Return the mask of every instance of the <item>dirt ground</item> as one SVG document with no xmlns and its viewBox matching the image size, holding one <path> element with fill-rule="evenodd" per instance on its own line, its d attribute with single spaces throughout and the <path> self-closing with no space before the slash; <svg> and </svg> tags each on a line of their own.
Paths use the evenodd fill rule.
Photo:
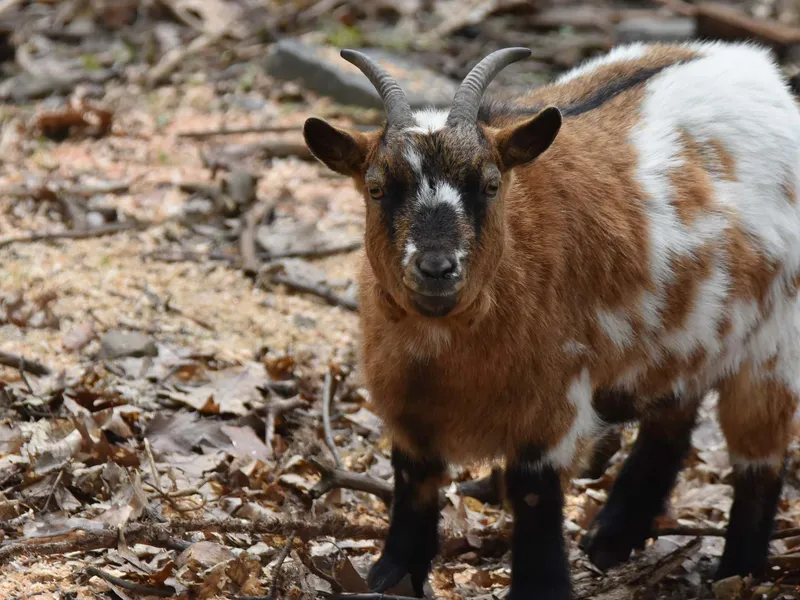
<svg viewBox="0 0 800 600">
<path fill-rule="evenodd" d="M 252 145 L 298 143 L 297 129 L 308 115 L 339 113 L 341 123 L 364 116 L 264 74 L 258 53 L 248 46 L 249 59 L 205 53 L 166 84 L 150 88 L 133 76 L 77 86 L 59 100 L 33 100 L 0 106 L 0 351 L 46 365 L 49 374 L 25 374 L 13 363 L 0 368 L 0 598 L 154 598 L 147 592 L 171 590 L 177 598 L 304 598 L 331 593 L 331 577 L 347 592 L 365 592 L 363 577 L 382 543 L 364 532 L 349 538 L 319 534 L 306 539 L 289 531 L 243 533 L 205 525 L 157 543 L 120 540 L 90 549 L 80 543 L 99 531 L 192 518 L 226 520 L 286 517 L 315 520 L 337 512 L 360 528 L 385 526 L 387 506 L 373 494 L 345 488 L 316 493 L 325 478 L 315 460 L 331 466 L 334 458 L 324 443 L 324 378 L 332 380 L 331 434 L 344 470 L 370 476 L 372 484 L 390 481 L 388 447 L 360 382 L 357 364 L 358 317 L 351 305 L 360 250 L 351 248 L 362 234 L 363 202 L 349 182 L 302 156 L 268 158 Z M 800 536 L 773 541 L 773 570 L 767 582 L 733 581 L 734 592 L 710 588 L 709 577 L 723 546 L 719 536 L 670 535 L 657 538 L 628 565 L 606 575 L 594 569 L 576 545 L 601 505 L 636 432 L 630 427 L 606 474 L 598 480 L 574 480 L 567 499 L 567 526 L 577 598 L 800 598 Z M 505 537 L 510 517 L 500 506 L 456 493 L 455 484 L 448 489 L 443 525 L 447 547 L 431 579 L 436 598 L 503 597 L 511 578 Z M 694 438 L 694 448 L 661 527 L 723 528 L 731 502 L 730 467 L 709 396 Z M 264 257 L 256 278 L 243 273 L 238 249 L 247 218 L 259 206 L 269 207 L 258 232 L 286 248 L 286 258 Z M 64 103 L 80 98 L 109 113 L 112 125 L 101 135 L 92 135 L 92 122 L 53 134 L 42 129 L 42 115 L 64 114 Z M 253 201 L 232 209 L 219 206 L 220 196 L 201 191 L 230 177 L 232 167 L 259 176 Z M 793 444 L 777 528 L 800 525 L 800 443 Z M 80 218 L 99 226 L 139 222 L 136 228 L 84 239 L 23 239 L 27 233 L 74 231 Z M 182 134 L 203 130 L 268 125 L 290 131 L 192 137 Z M 47 556 L 13 548 L 45 540 L 63 542 L 71 552 Z M 332 301 L 276 282 L 276 274 L 333 292 Z M 457 482 L 489 473 L 488 465 L 453 472 Z M 135 585 L 126 587 L 90 572 L 93 566 Z M 246 65 L 225 78 L 218 74 L 238 62 Z M 120 337 L 131 333 L 134 347 L 120 348 Z M 119 185 L 120 192 L 102 191 L 109 184 Z"/>
</svg>

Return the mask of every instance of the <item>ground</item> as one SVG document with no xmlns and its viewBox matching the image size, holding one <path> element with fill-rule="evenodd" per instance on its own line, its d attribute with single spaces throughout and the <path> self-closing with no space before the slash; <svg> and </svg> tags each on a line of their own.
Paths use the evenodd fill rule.
<svg viewBox="0 0 800 600">
<path fill-rule="evenodd" d="M 183 48 L 208 31 L 180 11 L 192 2 L 143 3 L 94 1 L 68 14 L 78 3 L 51 2 L 19 4 L 12 29 L 0 29 L 0 38 L 16 51 L 4 74 L 32 71 L 22 51 L 36 44 L 36 59 L 101 71 L 119 59 L 106 55 L 130 49 L 122 73 L 99 84 L 84 80 L 54 99 L 21 98 L 0 107 L 0 352 L 7 353 L 0 377 L 0 598 L 147 597 L 148 592 L 179 596 L 299 598 L 331 593 L 331 577 L 346 592 L 365 592 L 363 576 L 379 550 L 388 510 L 375 493 L 331 487 L 331 465 L 369 477 L 360 484 L 381 496 L 390 478 L 387 444 L 361 384 L 357 363 L 358 320 L 353 291 L 363 216 L 362 200 L 351 185 L 298 151 L 280 152 L 275 148 L 301 145 L 298 128 L 308 115 L 333 115 L 342 123 L 374 124 L 374 111 L 343 106 L 265 74 L 262 60 L 272 41 L 264 32 L 232 35 L 220 47 L 185 58 L 163 82 L 148 86 L 147 75 L 162 63 L 147 58 L 147 43 Z M 576 592 L 579 598 L 775 598 L 800 596 L 800 535 L 773 542 L 773 575 L 765 582 L 735 581 L 713 590 L 708 580 L 722 547 L 719 536 L 693 534 L 723 527 L 731 500 L 728 460 L 709 396 L 694 441 L 694 449 L 660 526 L 683 528 L 685 534 L 657 538 L 627 566 L 606 575 L 595 570 L 576 545 L 600 507 L 636 431 L 631 427 L 604 477 L 571 483 L 566 511 Z M 502 597 L 509 583 L 507 536 L 510 515 L 501 507 L 459 494 L 454 483 L 446 492 L 444 551 L 431 580 L 436 598 Z M 274 11 L 270 27 L 309 32 L 312 39 L 342 45 L 374 35 L 382 13 L 361 13 L 344 2 L 318 2 Z M 514 68 L 508 86 L 535 85 L 597 49 L 597 34 L 568 23 L 529 36 L 556 53 L 542 53 L 530 78 Z M 478 32 L 444 22 L 460 59 L 447 66 L 429 49 L 420 49 L 417 60 L 450 75 L 461 75 L 484 38 L 514 16 L 497 12 Z M 782 531 L 800 524 L 800 447 L 794 444 L 777 526 Z M 243 272 L 240 247 L 250 219 L 261 262 L 254 277 Z M 795 24 L 790 3 L 751 3 L 749 12 Z M 32 240 L 27 234 L 89 231 L 120 226 L 111 234 Z M 51 18 L 71 23 L 89 19 L 91 32 L 55 35 Z M 185 133 L 239 127 L 283 130 L 193 137 Z M 258 176 L 254 197 L 230 191 L 246 172 Z M 485 465 L 453 471 L 456 482 L 489 473 Z M 325 413 L 330 413 L 335 458 L 325 441 Z M 325 521 L 338 514 L 350 527 L 346 536 Z M 239 530 L 240 518 L 273 525 Z M 58 554 L 35 549 L 52 541 L 63 543 Z M 328 301 L 298 286 L 328 293 Z M 399 6 L 401 24 L 412 8 Z"/>
</svg>

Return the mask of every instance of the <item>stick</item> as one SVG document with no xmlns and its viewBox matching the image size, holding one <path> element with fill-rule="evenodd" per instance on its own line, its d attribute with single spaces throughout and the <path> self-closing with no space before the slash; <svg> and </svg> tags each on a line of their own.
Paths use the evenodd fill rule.
<svg viewBox="0 0 800 600">
<path fill-rule="evenodd" d="M 148 222 L 129 221 L 131 222 L 114 223 L 84 230 L 67 230 L 55 232 L 33 232 L 25 234 L 0 238 L 0 248 L 16 243 L 26 243 L 46 240 L 69 239 L 85 239 L 113 234 L 125 231 L 144 229 L 152 224 Z"/>
<path fill-rule="evenodd" d="M 298 396 L 294 398 L 275 400 L 271 400 L 267 406 L 265 418 L 265 444 L 268 450 L 269 458 L 273 456 L 273 443 L 275 432 L 275 425 L 276 417 L 286 412 L 305 406 L 307 402 Z"/>
<path fill-rule="evenodd" d="M 132 523 L 123 528 L 106 528 L 99 530 L 75 530 L 73 539 L 52 542 L 47 538 L 24 539 L 0 548 L 0 565 L 19 555 L 39 556 L 117 547 L 119 536 L 123 535 L 129 544 L 141 543 L 165 548 L 174 547 L 175 536 L 197 531 L 259 535 L 275 535 L 286 536 L 295 531 L 295 536 L 305 541 L 317 537 L 329 537 L 349 539 L 382 539 L 387 531 L 386 525 L 358 524 L 349 522 L 342 515 L 330 514 L 315 522 L 305 518 L 275 518 L 250 521 L 234 519 L 198 519 L 176 520 L 165 523 Z"/>
<path fill-rule="evenodd" d="M 343 469 L 343 463 L 340 455 L 335 443 L 332 432 L 330 415 L 331 405 L 334 393 L 334 379 L 330 367 L 325 376 L 323 391 L 323 412 L 322 410 L 325 440 L 338 469 Z"/>
<path fill-rule="evenodd" d="M 186 46 L 175 48 L 167 52 L 146 76 L 146 83 L 151 87 L 155 86 L 171 74 L 184 60 L 209 48 L 219 41 L 227 33 L 224 29 L 212 34 L 204 33 L 195 38 Z"/>
<path fill-rule="evenodd" d="M 88 566 L 84 569 L 87 574 L 92 576 L 96 576 L 112 584 L 127 590 L 142 594 L 151 595 L 161 597 L 174 597 L 175 593 L 175 589 L 167 586 L 156 587 L 138 584 L 133 583 L 105 572 L 98 568 L 92 566 Z"/>
<path fill-rule="evenodd" d="M 327 582 L 331 587 L 334 592 L 339 593 L 343 592 L 344 590 L 343 586 L 332 576 L 318 568 L 311 557 L 305 549 L 303 549 L 297 553 L 301 561 L 311 573 Z"/>
<path fill-rule="evenodd" d="M 242 267 L 244 274 L 251 277 L 257 275 L 260 268 L 260 261 L 257 253 L 256 244 L 256 229 L 267 214 L 269 213 L 273 206 L 273 202 L 259 202 L 250 209 L 246 214 L 244 227 L 240 237 L 240 250 L 242 257 Z"/>
<path fill-rule="evenodd" d="M 25 372 L 30 373 L 36 376 L 44 376 L 48 375 L 52 372 L 50 368 L 39 362 L 34 360 L 27 359 L 21 356 L 5 352 L 0 352 L 0 365 L 2 365 L 18 369 L 21 373 Z"/>
<path fill-rule="evenodd" d="M 359 311 L 357 302 L 339 295 L 328 286 L 324 284 L 311 284 L 295 280 L 286 275 L 277 273 L 272 276 L 273 283 L 283 284 L 293 290 L 318 296 L 332 305 L 341 307 L 355 312 Z"/>
<path fill-rule="evenodd" d="M 365 492 L 374 495 L 390 505 L 393 495 L 393 487 L 389 482 L 367 474 L 351 472 L 324 464 L 315 457 L 311 457 L 307 460 L 321 473 L 321 479 L 309 492 L 310 498 L 317 499 L 329 491 L 339 488 Z M 493 503 L 498 503 L 501 495 L 499 490 L 502 486 L 502 469 L 495 469 L 490 476 L 477 480 L 462 482 L 456 485 L 459 495 L 472 497 L 484 502 L 489 502 L 489 499 L 498 499 Z M 445 506 L 447 502 L 445 494 L 440 492 L 440 506 Z"/>
<path fill-rule="evenodd" d="M 36 186 L 13 186 L 0 191 L 0 196 L 6 196 L 16 198 L 25 198 L 30 197 L 38 199 L 46 199 L 53 200 L 57 196 L 61 194 L 85 198 L 90 198 L 93 196 L 103 194 L 119 194 L 126 193 L 130 188 L 130 182 L 112 182 L 93 185 L 61 186 L 57 184 L 50 184 L 46 183 Z"/>
<path fill-rule="evenodd" d="M 254 133 L 274 133 L 297 132 L 302 130 L 302 125 L 260 125 L 262 126 L 224 127 L 218 129 L 179 132 L 177 136 L 181 138 L 203 139 L 208 137 L 245 134 Z"/>
<path fill-rule="evenodd" d="M 284 548 L 279 556 L 274 570 L 275 572 L 268 597 L 268 600 L 275 600 L 277 596 L 283 564 L 290 553 L 294 540 L 294 532 L 288 538 L 288 540 Z"/>
<path fill-rule="evenodd" d="M 334 489 L 349 489 L 373 494 L 390 505 L 393 495 L 393 489 L 390 483 L 367 474 L 357 473 L 329 466 L 321 462 L 316 457 L 311 457 L 307 460 L 321 473 L 321 480 L 308 492 L 311 498 L 316 499 Z"/>
</svg>

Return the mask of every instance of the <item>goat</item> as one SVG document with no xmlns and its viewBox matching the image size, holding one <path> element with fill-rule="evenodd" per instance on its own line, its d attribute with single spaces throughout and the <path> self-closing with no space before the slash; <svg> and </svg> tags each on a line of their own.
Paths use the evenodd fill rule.
<svg viewBox="0 0 800 600">
<path fill-rule="evenodd" d="M 408 574 L 419 596 L 437 551 L 437 493 L 448 464 L 504 458 L 507 497 L 513 510 L 511 599 L 567 600 L 573 594 L 563 534 L 563 484 L 586 443 L 603 423 L 639 419 L 639 436 L 604 506 L 582 543 L 591 560 L 603 569 L 625 560 L 647 540 L 672 488 L 690 444 L 698 403 L 708 391 L 718 391 L 718 413 L 733 467 L 734 500 L 717 577 L 763 573 L 800 391 L 800 206 L 797 196 L 800 168 L 800 113 L 790 90 L 767 51 L 753 44 L 701 43 L 620 46 L 514 101 L 482 101 L 484 90 L 502 68 L 531 54 L 524 48 L 499 49 L 478 63 L 460 85 L 449 111 L 412 111 L 402 90 L 383 68 L 361 53 L 345 50 L 340 54 L 368 77 L 383 99 L 388 119 L 379 132 L 349 131 L 310 117 L 303 126 L 307 146 L 328 168 L 351 177 L 366 202 L 365 257 L 359 272 L 363 370 L 372 401 L 391 435 L 395 490 L 388 538 L 368 580 L 372 589 L 383 592 Z"/>
</svg>

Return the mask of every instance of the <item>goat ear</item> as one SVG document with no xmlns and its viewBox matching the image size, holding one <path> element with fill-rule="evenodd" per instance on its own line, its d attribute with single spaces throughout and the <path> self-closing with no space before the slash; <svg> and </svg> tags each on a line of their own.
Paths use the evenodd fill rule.
<svg viewBox="0 0 800 600">
<path fill-rule="evenodd" d="M 366 136 L 359 132 L 336 128 L 324 120 L 316 118 L 310 118 L 305 121 L 303 129 L 303 134 L 305 142 L 312 154 L 332 170 L 351 177 L 360 174 L 367 157 L 368 143 Z"/>
<path fill-rule="evenodd" d="M 558 108 L 552 106 L 544 109 L 535 116 L 519 125 L 505 128 L 498 133 L 496 139 L 502 163 L 503 169 L 507 170 L 535 159 L 550 147 L 557 135 L 561 125 L 562 119 L 561 113 Z"/>
</svg>

